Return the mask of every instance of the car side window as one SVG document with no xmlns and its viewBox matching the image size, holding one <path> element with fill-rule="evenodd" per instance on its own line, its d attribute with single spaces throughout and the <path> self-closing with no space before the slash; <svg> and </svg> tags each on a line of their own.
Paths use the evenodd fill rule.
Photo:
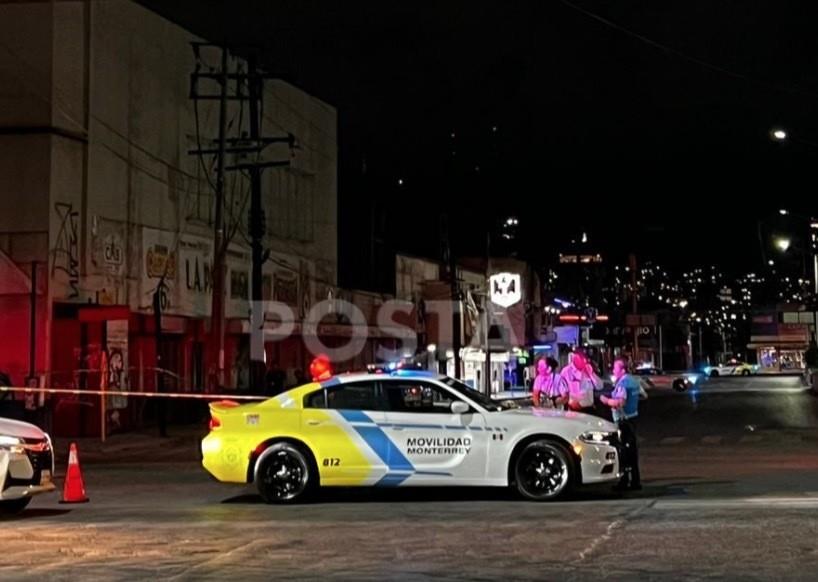
<svg viewBox="0 0 818 582">
<path fill-rule="evenodd" d="M 378 382 L 371 382 L 358 382 L 346 384 L 329 388 L 326 392 L 327 400 L 325 404 L 324 390 L 319 390 L 306 396 L 304 404 L 305 408 L 324 408 L 340 410 L 383 410 L 383 400 L 379 397 Z"/>
<path fill-rule="evenodd" d="M 397 412 L 430 413 L 451 413 L 451 403 L 459 399 L 449 392 L 433 384 L 409 380 L 384 381 L 382 385 L 385 395 L 388 411 Z"/>
</svg>

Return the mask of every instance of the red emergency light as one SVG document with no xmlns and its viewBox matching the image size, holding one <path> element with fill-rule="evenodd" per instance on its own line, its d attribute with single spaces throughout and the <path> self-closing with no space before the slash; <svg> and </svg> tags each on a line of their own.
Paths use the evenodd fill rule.
<svg viewBox="0 0 818 582">
<path fill-rule="evenodd" d="M 316 382 L 327 380 L 332 376 L 331 364 L 327 355 L 320 354 L 314 358 L 310 365 L 309 370 L 313 381 Z"/>
</svg>

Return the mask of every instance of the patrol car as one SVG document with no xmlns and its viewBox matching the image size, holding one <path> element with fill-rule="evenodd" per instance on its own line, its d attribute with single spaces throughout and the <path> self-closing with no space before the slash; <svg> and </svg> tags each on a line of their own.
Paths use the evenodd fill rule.
<svg viewBox="0 0 818 582">
<path fill-rule="evenodd" d="M 614 424 L 587 414 L 523 407 L 497 402 L 457 380 L 428 372 L 406 370 L 389 373 L 342 375 L 302 386 L 260 403 L 241 405 L 227 400 L 211 404 L 210 432 L 202 441 L 203 467 L 222 483 L 255 483 L 263 499 L 269 503 L 298 501 L 324 486 L 510 486 L 528 500 L 551 500 L 562 496 L 578 485 L 615 481 L 620 475 L 618 430 Z"/>
<path fill-rule="evenodd" d="M 731 359 L 724 364 L 705 367 L 703 371 L 707 375 L 711 377 L 715 377 L 731 375 L 736 375 L 747 376 L 758 373 L 758 366 L 751 365 L 736 359 Z"/>
<path fill-rule="evenodd" d="M 34 495 L 53 491 L 55 486 L 52 480 L 54 472 L 54 463 L 51 440 L 48 435 L 32 424 L 4 418 L 0 418 L 0 513 L 16 513 L 23 510 L 29 503 Z"/>
</svg>

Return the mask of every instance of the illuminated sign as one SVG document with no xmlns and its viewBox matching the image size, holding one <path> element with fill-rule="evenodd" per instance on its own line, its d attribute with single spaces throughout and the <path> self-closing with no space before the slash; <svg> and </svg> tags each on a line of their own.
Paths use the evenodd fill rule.
<svg viewBox="0 0 818 582">
<path fill-rule="evenodd" d="M 519 274 L 505 273 L 498 273 L 491 276 L 489 280 L 490 290 L 490 298 L 492 302 L 506 308 L 517 303 L 522 299 L 521 290 L 521 277 Z"/>
</svg>

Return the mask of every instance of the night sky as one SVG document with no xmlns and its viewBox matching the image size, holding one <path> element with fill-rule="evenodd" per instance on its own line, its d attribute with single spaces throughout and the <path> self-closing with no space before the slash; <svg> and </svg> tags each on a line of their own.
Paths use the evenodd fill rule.
<svg viewBox="0 0 818 582">
<path fill-rule="evenodd" d="M 673 266 L 714 263 L 733 271 L 753 267 L 761 261 L 757 219 L 764 218 L 765 232 L 778 228 L 777 208 L 796 205 L 809 214 L 818 184 L 814 169 L 818 140 L 818 40 L 803 3 L 778 0 L 692 0 L 660 2 L 583 0 L 536 2 L 336 2 L 308 0 L 228 2 L 147 0 L 142 2 L 207 39 L 263 46 L 269 69 L 339 108 L 340 139 L 339 198 L 342 284 L 357 286 L 375 285 L 382 267 L 353 259 L 374 233 L 384 262 L 392 250 L 435 256 L 440 253 L 439 215 L 448 211 L 458 255 L 480 252 L 489 222 L 514 213 L 521 218 L 520 247 L 532 259 L 545 264 L 578 233 L 587 229 L 593 245 L 614 258 L 631 251 Z M 798 141 L 774 144 L 767 134 L 773 126 L 785 127 Z M 493 204 L 476 203 L 477 192 L 494 196 Z"/>
</svg>

